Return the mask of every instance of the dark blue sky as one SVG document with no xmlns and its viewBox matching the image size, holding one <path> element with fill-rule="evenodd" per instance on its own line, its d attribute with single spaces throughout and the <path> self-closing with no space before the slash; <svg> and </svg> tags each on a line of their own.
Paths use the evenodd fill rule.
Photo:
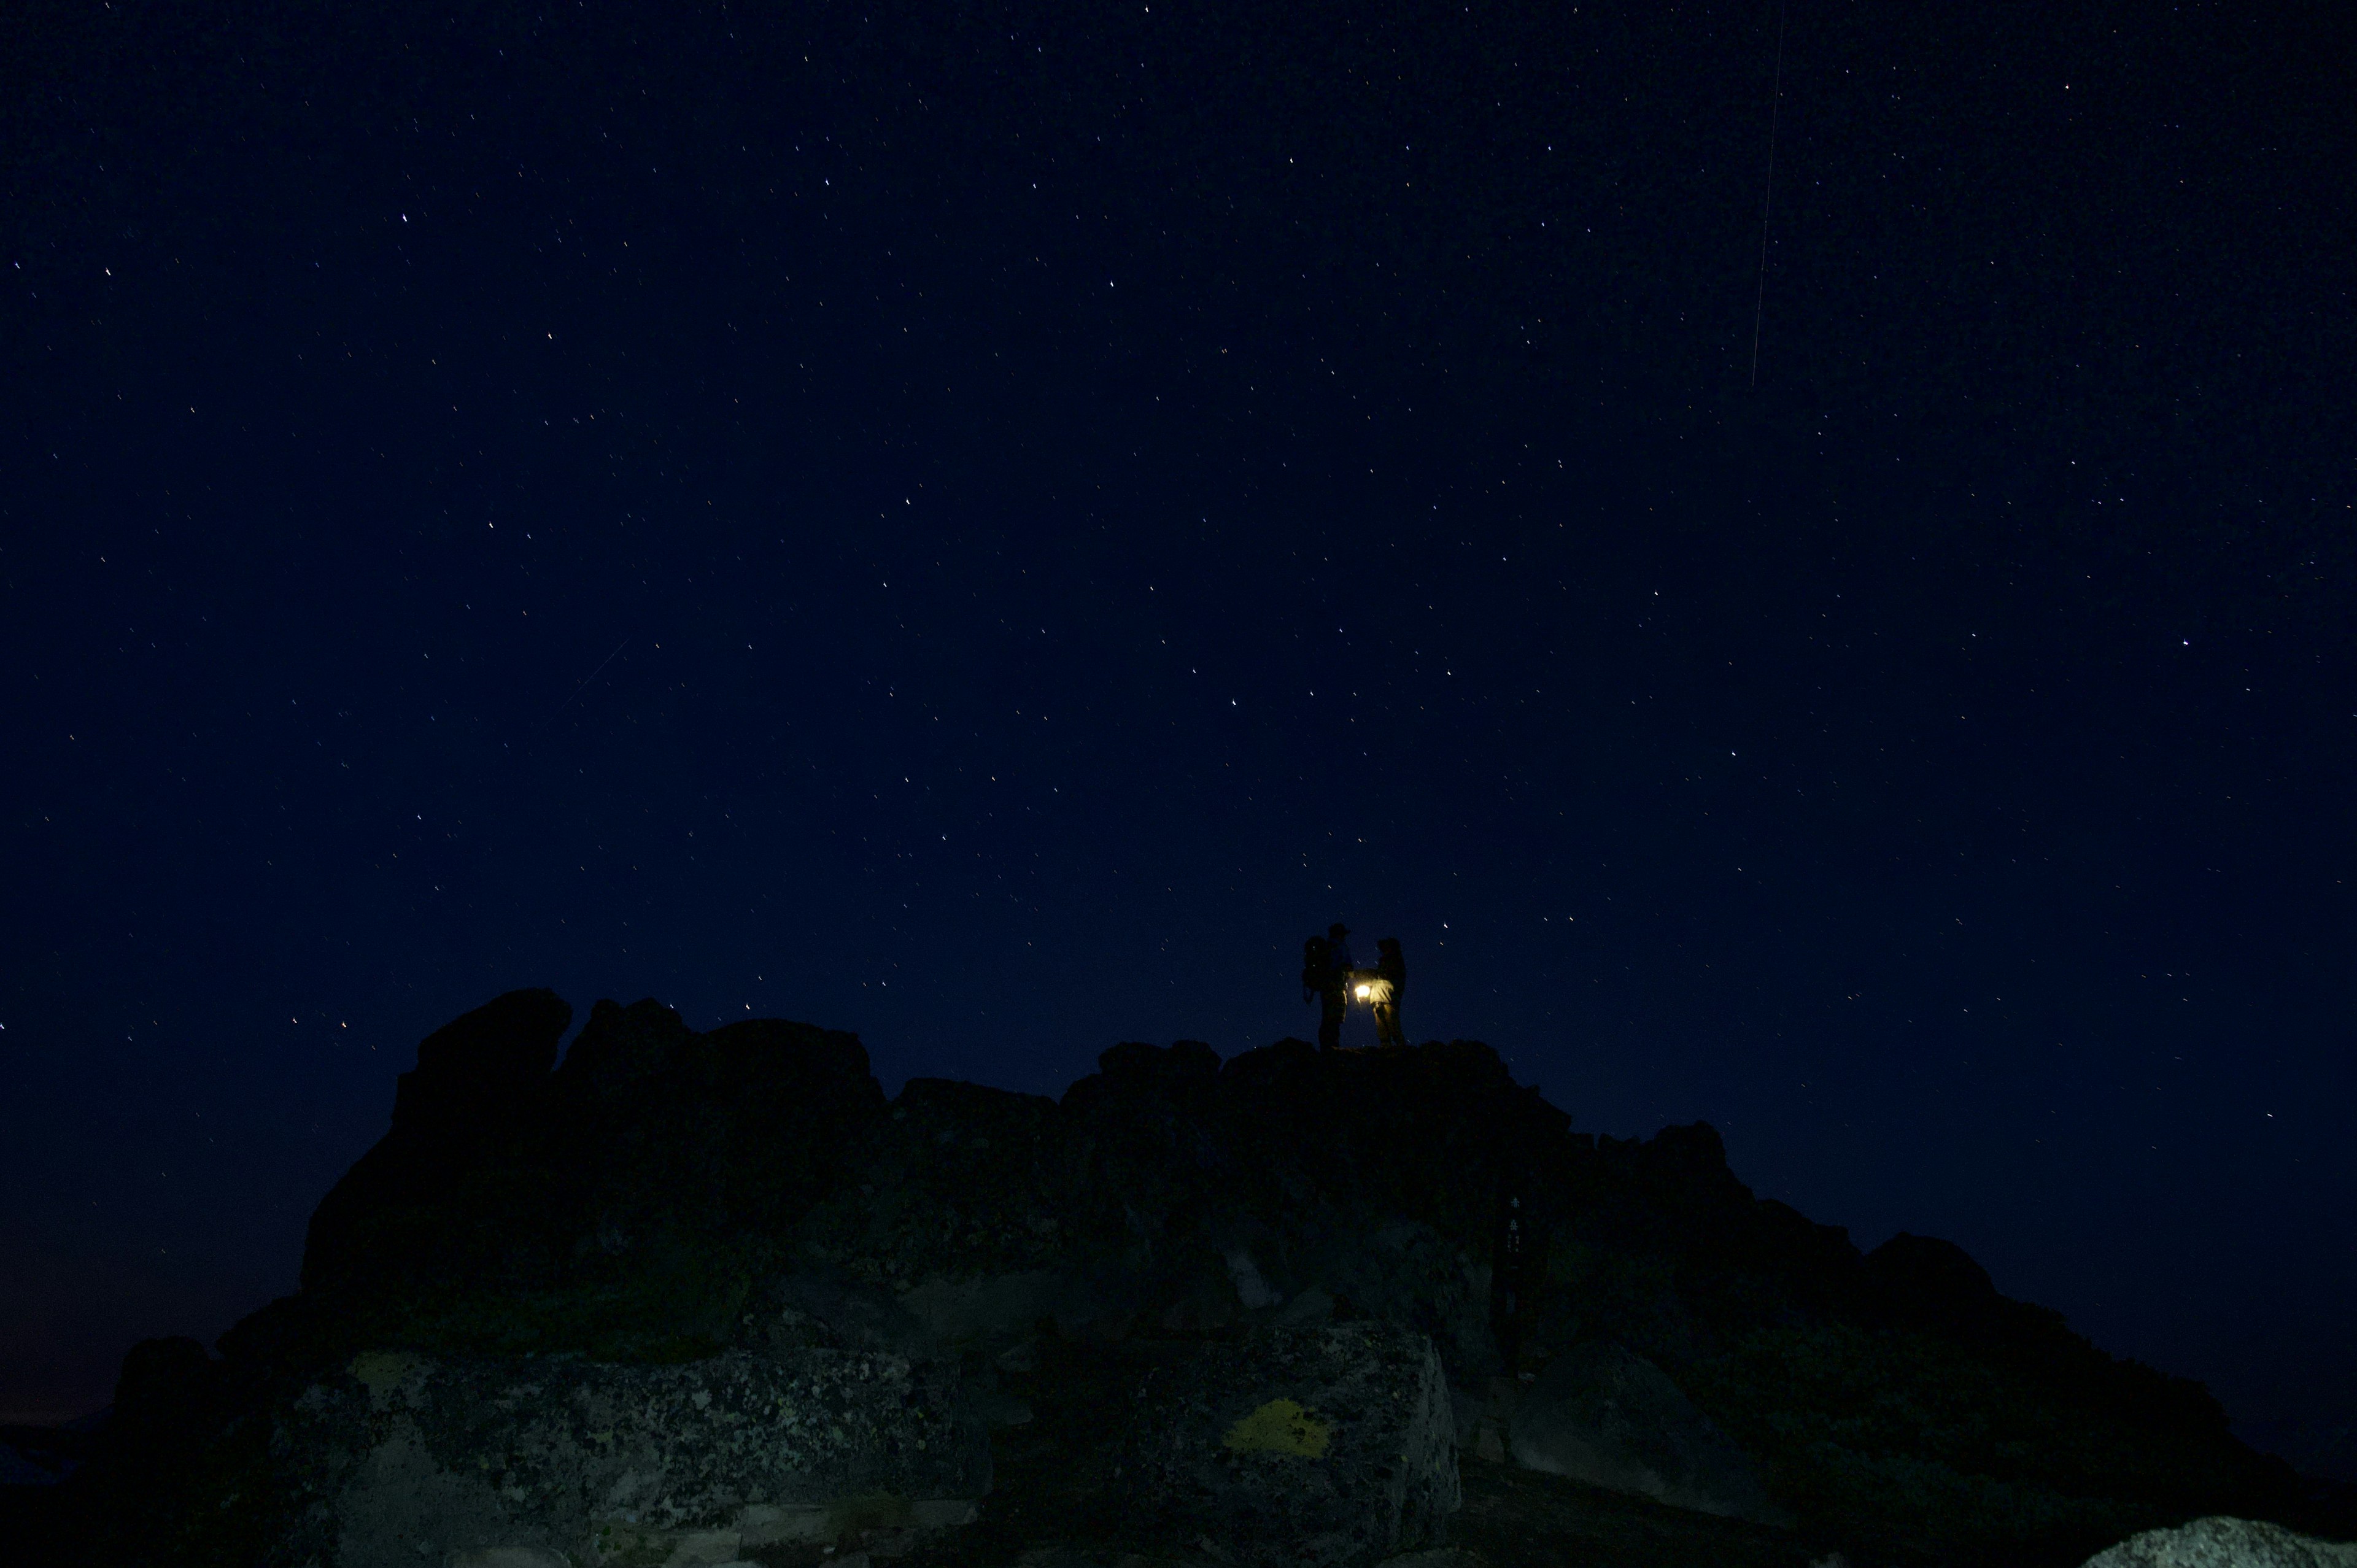
<svg viewBox="0 0 2357 1568">
<path fill-rule="evenodd" d="M 1759 269 L 1775 9 L 1581 5 L 801 7 L 784 20 L 724 8 L 26 8 L 5 70 L 0 800 L 0 1413 L 62 1414 L 101 1404 L 133 1339 L 219 1329 L 293 1283 L 304 1221 L 322 1191 L 380 1133 L 419 1036 L 504 988 L 667 1001 L 698 1026 L 754 1012 L 858 1029 L 888 1086 L 931 1073 L 1055 1093 L 1116 1039 L 1206 1038 L 1226 1054 L 1315 1027 L 1293 982 L 1301 937 L 1334 918 L 1405 941 L 1412 1034 L 1487 1038 L 1586 1129 L 1627 1135 L 1708 1118 L 1745 1180 L 1870 1244 L 1900 1229 L 1948 1237 L 2110 1349 L 2208 1380 L 2243 1417 L 2357 1409 L 2352 1263 L 2352 672 L 2348 38 L 2291 9 L 1996 6 L 1931 16 L 1796 0 L 1789 16 L 1764 291 Z"/>
</svg>

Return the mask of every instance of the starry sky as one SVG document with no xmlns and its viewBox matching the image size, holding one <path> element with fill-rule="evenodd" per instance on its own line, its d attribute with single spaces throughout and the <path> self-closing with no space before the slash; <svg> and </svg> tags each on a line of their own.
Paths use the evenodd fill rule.
<svg viewBox="0 0 2357 1568">
<path fill-rule="evenodd" d="M 1900 1229 L 1949 1238 L 2109 1349 L 2206 1380 L 2242 1419 L 2357 1411 L 2357 1174 L 2350 1158 L 2357 710 L 2352 653 L 2351 39 L 2320 7 L 1859 4 L 1125 4 L 213 6 L 27 0 L 0 50 L 0 1417 L 63 1417 L 99 1406 L 135 1338 L 213 1334 L 293 1283 L 308 1210 L 383 1126 L 418 1037 L 509 987 L 670 1003 L 697 1027 L 760 1014 L 858 1030 L 888 1089 L 931 1074 L 1056 1093 L 1115 1040 L 1201 1038 L 1228 1054 L 1316 1028 L 1295 982 L 1302 937 L 1335 919 L 1405 942 L 1410 1036 L 1485 1038 L 1587 1130 L 1627 1136 L 1707 1118 L 1744 1180 L 1871 1245 Z"/>
</svg>

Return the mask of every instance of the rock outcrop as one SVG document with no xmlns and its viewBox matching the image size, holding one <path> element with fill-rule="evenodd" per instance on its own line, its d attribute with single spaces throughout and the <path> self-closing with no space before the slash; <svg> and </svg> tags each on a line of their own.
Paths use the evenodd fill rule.
<svg viewBox="0 0 2357 1568">
<path fill-rule="evenodd" d="M 478 1209 L 488 1222 L 530 1212 L 532 1194 L 505 1216 L 496 1208 L 497 1173 L 531 1165 L 543 1154 L 557 1048 L 574 1010 L 550 991 L 510 993 L 446 1026 L 419 1044 L 417 1067 L 398 1079 L 390 1131 L 324 1197 L 310 1222 L 301 1277 L 306 1286 L 388 1272 L 469 1265 L 468 1246 L 507 1249 L 513 1240 L 500 1234 L 452 1234 L 443 1225 L 454 1210 Z"/>
<path fill-rule="evenodd" d="M 1291 1039 L 1224 1060 L 1201 1043 L 1115 1046 L 1059 1100 L 920 1079 L 888 1102 L 854 1036 L 770 1019 L 698 1034 L 658 1004 L 599 1003 L 558 1065 L 568 1007 L 548 992 L 516 992 L 433 1034 L 399 1087 L 391 1129 L 318 1207 L 297 1294 L 253 1315 L 208 1354 L 187 1341 L 143 1347 L 126 1363 L 118 1423 L 66 1486 L 87 1551 L 113 1563 L 339 1568 L 402 1539 L 448 1552 L 791 1555 L 797 1536 L 894 1551 L 982 1495 L 974 1522 L 925 1550 L 997 1564 L 1039 1551 L 1355 1563 L 1439 1543 L 1454 1485 L 1482 1490 L 1467 1527 L 1512 1557 L 1515 1529 L 1641 1508 L 1648 1537 L 1765 1565 L 1835 1545 L 1862 1559 L 2072 1564 L 2104 1543 L 2203 1511 L 2299 1520 L 2303 1493 L 2284 1467 L 2237 1444 L 2203 1390 L 2101 1354 L 2047 1311 L 2007 1300 L 1958 1249 L 1904 1236 L 1863 1257 L 1844 1234 L 1746 1190 L 1707 1125 L 1628 1142 L 1581 1134 L 1478 1042 L 1329 1053 Z M 802 1427 L 815 1380 L 842 1420 Z M 1490 1464 L 1454 1466 L 1458 1429 Z"/>
<path fill-rule="evenodd" d="M 612 1359 L 665 1359 L 718 1349 L 752 1284 L 782 1262 L 792 1225 L 843 1183 L 846 1149 L 886 1109 L 856 1036 L 779 1021 L 749 1021 L 698 1035 L 657 1004 L 598 1004 L 559 1069 L 551 1066 L 570 1008 L 548 992 L 517 992 L 464 1016 L 422 1043 L 418 1068 L 400 1080 L 392 1131 L 325 1197 L 310 1226 L 302 1274 L 308 1327 L 330 1329 L 339 1350 L 389 1343 L 425 1344 L 484 1354 L 576 1350 Z"/>
</svg>

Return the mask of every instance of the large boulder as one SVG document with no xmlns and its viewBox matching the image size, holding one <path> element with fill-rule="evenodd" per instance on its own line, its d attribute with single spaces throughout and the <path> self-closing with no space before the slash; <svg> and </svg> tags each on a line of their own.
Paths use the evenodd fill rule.
<svg viewBox="0 0 2357 1568">
<path fill-rule="evenodd" d="M 2153 1530 L 2132 1537 L 2090 1558 L 2083 1568 L 2357 1568 L 2357 1544 L 2334 1543 L 2298 1534 L 2273 1523 L 2212 1515 L 2173 1529 Z"/>
<path fill-rule="evenodd" d="M 1592 1343 L 1555 1358 L 1514 1404 L 1509 1451 L 1520 1466 L 1618 1491 L 1636 1493 L 1695 1511 L 1765 1522 L 1782 1522 L 1744 1452 L 1716 1428 L 1662 1369 L 1616 1343 Z"/>
<path fill-rule="evenodd" d="M 285 1483 L 309 1504 L 287 1515 L 299 1540 L 283 1543 L 286 1561 L 316 1554 L 344 1568 L 394 1568 L 486 1552 L 563 1552 L 577 1563 L 631 1564 L 729 1559 L 762 1542 L 831 1541 L 854 1522 L 963 1523 L 992 1478 L 986 1432 L 963 1411 L 954 1366 L 882 1354 L 808 1348 L 761 1355 L 739 1351 L 676 1366 L 632 1366 L 542 1359 L 436 1359 L 401 1351 L 363 1352 L 338 1377 L 311 1387 L 284 1423 L 280 1450 L 290 1465 Z"/>
<path fill-rule="evenodd" d="M 572 1007 L 545 988 L 512 991 L 445 1026 L 420 1042 L 416 1067 L 399 1077 L 390 1131 L 328 1193 L 310 1220 L 302 1270 L 307 1288 L 355 1274 L 366 1274 L 374 1289 L 414 1272 L 431 1273 L 474 1261 L 486 1250 L 464 1222 L 490 1209 L 500 1223 L 490 1229 L 511 1234 L 519 1218 L 509 1204 L 489 1203 L 469 1188 L 479 1183 L 511 1191 L 518 1185 L 490 1174 L 539 1155 L 548 1119 L 552 1074 L 560 1040 L 572 1017 Z"/>
<path fill-rule="evenodd" d="M 1175 1367 L 1157 1369 L 1144 1380 L 1129 1451 L 1139 1505 L 1155 1515 L 1173 1543 L 1205 1547 L 1220 1560 L 1246 1567 L 1342 1568 L 1440 1543 L 1459 1500 L 1451 1403 L 1439 1358 L 1426 1336 L 1371 1320 L 1316 1326 L 1265 1329 L 1234 1343 L 1212 1343 Z"/>
<path fill-rule="evenodd" d="M 698 1034 L 657 1003 L 598 1003 L 559 1068 L 552 1065 L 570 1009 L 549 992 L 515 992 L 451 1024 L 421 1043 L 417 1069 L 402 1078 L 392 1128 L 325 1197 L 311 1223 L 303 1272 L 305 1320 L 323 1332 L 333 1364 L 363 1347 L 392 1344 L 462 1356 L 576 1352 L 601 1360 L 676 1360 L 711 1353 L 726 1343 L 752 1283 L 781 1263 L 795 1223 L 845 1180 L 845 1151 L 886 1105 L 856 1036 L 777 1020 L 748 1021 Z"/>
</svg>

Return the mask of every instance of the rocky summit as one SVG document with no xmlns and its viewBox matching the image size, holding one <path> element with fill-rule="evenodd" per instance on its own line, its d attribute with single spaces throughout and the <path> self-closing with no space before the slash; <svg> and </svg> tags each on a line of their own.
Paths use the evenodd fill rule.
<svg viewBox="0 0 2357 1568">
<path fill-rule="evenodd" d="M 2347 1506 L 2237 1443 L 2201 1387 L 2101 1353 L 2050 1312 L 2005 1298 L 1958 1248 L 1903 1234 L 1865 1255 L 1843 1233 L 1745 1189 L 1706 1124 L 1627 1143 L 1583 1133 L 1475 1041 L 1329 1053 L 1291 1039 L 1223 1060 L 1205 1044 L 1117 1045 L 1059 1101 L 928 1079 L 888 1100 L 854 1036 L 767 1019 L 698 1034 L 656 1003 L 599 1004 L 559 1063 L 572 1009 L 545 990 L 505 994 L 427 1037 L 398 1087 L 389 1129 L 317 1207 L 296 1294 L 255 1312 L 209 1351 L 190 1340 L 148 1342 L 127 1357 L 113 1418 L 79 1470 L 5 1520 L 17 1560 L 324 1568 L 466 1565 L 931 1563 L 1472 1568 L 1477 1563 L 2072 1564 L 2131 1537 L 2213 1515 L 2346 1534 Z"/>
</svg>

